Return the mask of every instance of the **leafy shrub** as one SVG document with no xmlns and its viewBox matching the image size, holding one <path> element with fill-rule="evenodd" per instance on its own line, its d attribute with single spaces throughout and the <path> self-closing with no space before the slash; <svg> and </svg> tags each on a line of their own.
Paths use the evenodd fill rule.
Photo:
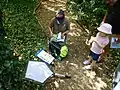
<svg viewBox="0 0 120 90">
<path fill-rule="evenodd" d="M 100 22 L 101 22 L 106 10 L 105 9 L 105 5 L 103 0 L 102 1 L 100 0 L 101 1 L 97 0 L 68 0 L 68 9 L 72 15 L 72 17 L 78 21 L 78 22 L 87 27 L 87 29 L 91 30 L 91 28 L 95 28 L 96 26 L 100 24 Z"/>
<path fill-rule="evenodd" d="M 3 15 L 3 25 L 7 36 L 3 39 L 0 40 L 0 90 L 41 90 L 41 85 L 36 82 L 32 82 L 29 80 L 27 80 L 23 77 L 25 76 L 25 72 L 28 60 L 33 60 L 34 58 L 34 54 L 38 49 L 42 48 L 46 48 L 46 37 L 44 31 L 39 25 L 33 14 L 33 11 L 35 7 L 36 2 L 33 0 L 0 0 L 0 8 L 4 14 Z"/>
</svg>

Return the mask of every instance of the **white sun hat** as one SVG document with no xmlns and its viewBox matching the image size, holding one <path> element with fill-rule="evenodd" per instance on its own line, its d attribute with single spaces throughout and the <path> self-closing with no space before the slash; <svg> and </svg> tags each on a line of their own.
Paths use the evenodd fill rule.
<svg viewBox="0 0 120 90">
<path fill-rule="evenodd" d="M 104 23 L 100 25 L 101 26 L 96 29 L 99 29 L 97 30 L 106 34 L 112 34 L 111 29 L 112 31 L 112 26 L 111 25 L 107 23 Z"/>
</svg>

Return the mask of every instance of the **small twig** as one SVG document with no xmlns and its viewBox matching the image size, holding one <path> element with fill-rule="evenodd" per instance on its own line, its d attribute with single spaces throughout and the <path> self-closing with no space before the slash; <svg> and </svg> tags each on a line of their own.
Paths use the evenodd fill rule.
<svg viewBox="0 0 120 90">
<path fill-rule="evenodd" d="M 38 9 L 42 4 L 42 1 L 44 0 L 41 0 L 35 8 L 33 12 L 33 15 L 36 15 L 36 12 Z"/>
<path fill-rule="evenodd" d="M 35 14 L 35 17 L 39 24 L 42 29 L 45 29 L 41 24 L 37 16 Z"/>
<path fill-rule="evenodd" d="M 78 25 L 77 25 L 80 29 L 85 30 L 86 29 L 79 21 L 75 20 Z M 86 32 L 87 34 L 87 31 Z"/>
<path fill-rule="evenodd" d="M 45 32 L 46 34 L 45 30 L 45 27 L 43 26 L 38 18 L 36 13 L 37 9 L 41 6 L 43 0 L 40 1 L 40 2 L 36 7 L 33 12 L 33 14 L 38 22 L 38 23 L 40 26 L 43 31 L 44 29 L 44 34 Z M 45 34 L 46 36 L 47 38 L 47 35 Z"/>
</svg>

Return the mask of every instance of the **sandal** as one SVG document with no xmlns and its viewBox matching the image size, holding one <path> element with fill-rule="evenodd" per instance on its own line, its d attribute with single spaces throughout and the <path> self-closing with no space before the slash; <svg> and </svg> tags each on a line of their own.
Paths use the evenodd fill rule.
<svg viewBox="0 0 120 90">
<path fill-rule="evenodd" d="M 89 65 L 90 64 L 89 60 L 86 60 L 82 63 L 85 65 Z"/>
</svg>

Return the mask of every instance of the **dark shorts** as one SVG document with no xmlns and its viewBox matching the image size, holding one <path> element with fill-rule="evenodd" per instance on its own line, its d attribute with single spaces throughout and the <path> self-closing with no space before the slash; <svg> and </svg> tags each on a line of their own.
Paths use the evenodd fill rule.
<svg viewBox="0 0 120 90">
<path fill-rule="evenodd" d="M 99 56 L 102 54 L 97 54 L 91 51 L 90 52 L 89 56 L 91 56 L 93 60 L 97 61 L 99 58 Z"/>
</svg>

